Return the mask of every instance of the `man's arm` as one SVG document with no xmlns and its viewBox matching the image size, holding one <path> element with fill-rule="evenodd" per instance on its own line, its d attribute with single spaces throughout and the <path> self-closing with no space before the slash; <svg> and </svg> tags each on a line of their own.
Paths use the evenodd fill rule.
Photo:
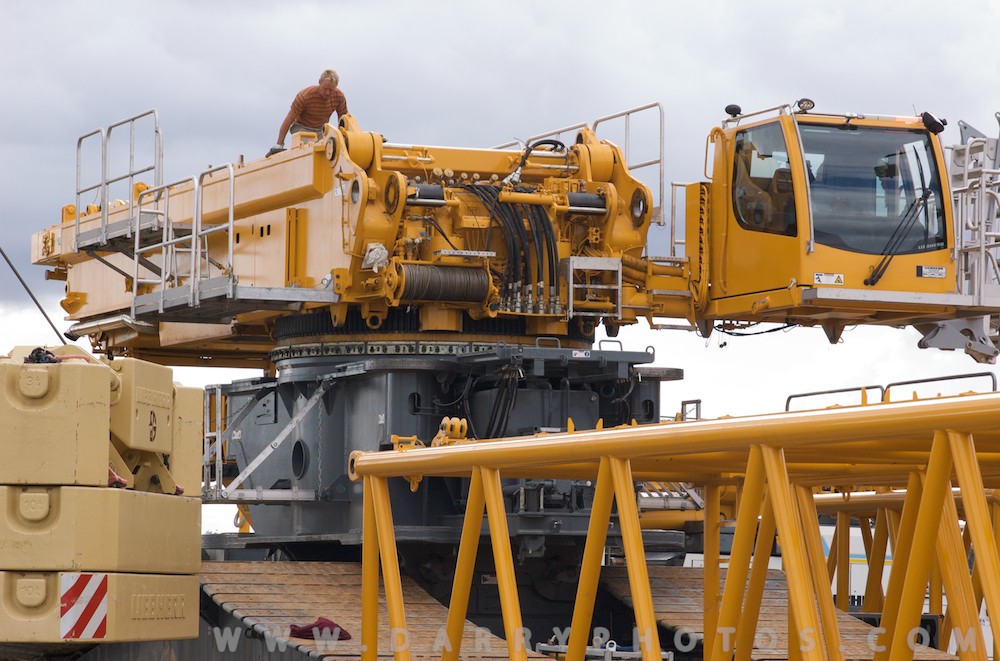
<svg viewBox="0 0 1000 661">
<path fill-rule="evenodd" d="M 297 118 L 298 114 L 294 108 L 291 108 L 282 123 L 280 127 L 276 146 L 283 146 L 287 133 L 291 125 Z"/>
</svg>

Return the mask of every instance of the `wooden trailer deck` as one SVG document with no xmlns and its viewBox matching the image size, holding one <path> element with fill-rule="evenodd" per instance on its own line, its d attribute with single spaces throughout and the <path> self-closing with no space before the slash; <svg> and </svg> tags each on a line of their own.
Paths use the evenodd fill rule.
<svg viewBox="0 0 1000 661">
<path fill-rule="evenodd" d="M 700 642 L 703 638 L 703 572 L 702 568 L 650 566 L 649 573 L 657 622 L 670 640 L 680 629 L 688 632 L 680 638 L 683 644 L 689 644 L 688 634 Z M 788 658 L 788 591 L 785 576 L 781 571 L 769 569 L 758 622 L 758 633 L 751 658 L 761 660 L 776 661 Z M 873 639 L 873 627 L 842 611 L 837 611 L 837 619 L 845 652 L 845 661 L 870 661 L 874 658 Z M 629 585 L 625 567 L 606 567 L 602 573 L 602 583 L 617 598 L 630 606 Z M 935 649 L 917 646 L 913 659 L 941 660 L 959 658 Z M 722 570 L 723 581 L 726 572 Z"/>
</svg>

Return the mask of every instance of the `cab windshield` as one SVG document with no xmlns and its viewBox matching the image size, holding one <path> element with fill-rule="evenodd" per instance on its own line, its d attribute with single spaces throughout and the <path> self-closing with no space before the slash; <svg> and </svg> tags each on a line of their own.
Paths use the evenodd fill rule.
<svg viewBox="0 0 1000 661">
<path fill-rule="evenodd" d="M 834 126 L 802 123 L 799 127 L 810 189 L 815 243 L 854 252 L 870 254 L 910 254 L 946 248 L 946 226 L 939 174 L 927 131 L 866 127 L 844 124 Z"/>
</svg>

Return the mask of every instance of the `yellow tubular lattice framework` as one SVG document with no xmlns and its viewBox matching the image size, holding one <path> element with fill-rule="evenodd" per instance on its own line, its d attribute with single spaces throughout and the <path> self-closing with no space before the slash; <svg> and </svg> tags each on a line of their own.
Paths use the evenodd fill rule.
<svg viewBox="0 0 1000 661">
<path fill-rule="evenodd" d="M 364 641 L 377 640 L 378 571 L 381 567 L 393 640 L 405 625 L 386 479 L 407 476 L 464 476 L 472 480 L 446 627 L 449 640 L 441 659 L 458 659 L 484 512 L 490 530 L 510 658 L 525 659 L 519 599 L 500 484 L 501 477 L 569 477 L 595 480 L 596 490 L 581 568 L 566 659 L 583 659 L 592 622 L 613 503 L 616 507 L 640 649 L 644 661 L 660 659 L 661 617 L 654 602 L 641 537 L 641 518 L 633 486 L 637 481 L 697 481 L 705 496 L 705 559 L 704 622 L 705 658 L 714 661 L 753 658 L 771 546 L 777 532 L 788 589 L 787 658 L 792 659 L 870 658 L 877 661 L 914 658 L 914 633 L 930 585 L 930 604 L 940 611 L 946 602 L 940 645 L 957 642 L 960 659 L 985 659 L 987 652 L 979 625 L 979 608 L 985 601 L 995 640 L 1000 639 L 1000 566 L 995 525 L 1000 509 L 992 490 L 1000 485 L 1000 393 L 759 416 L 554 434 L 411 449 L 406 452 L 354 452 L 350 461 L 351 478 L 365 482 L 364 577 Z M 842 636 L 837 609 L 847 606 L 850 520 L 860 520 L 869 572 L 863 609 L 882 613 L 881 629 L 872 629 L 867 643 Z M 733 542 L 726 573 L 719 570 L 720 492 L 725 484 L 740 487 Z M 837 540 L 824 559 L 818 514 L 837 516 Z M 817 486 L 835 487 L 840 493 L 814 493 Z M 888 590 L 883 594 L 881 576 L 889 568 Z M 967 559 L 970 548 L 976 560 L 971 572 Z M 397 659 L 407 658 L 405 650 L 393 649 Z M 862 480 L 864 493 L 850 490 Z M 376 658 L 370 645 L 364 658 Z"/>
</svg>

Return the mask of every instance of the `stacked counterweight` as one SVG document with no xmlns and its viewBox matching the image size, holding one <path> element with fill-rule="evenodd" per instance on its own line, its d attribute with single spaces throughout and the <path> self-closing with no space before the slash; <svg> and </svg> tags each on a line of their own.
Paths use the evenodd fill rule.
<svg viewBox="0 0 1000 661">
<path fill-rule="evenodd" d="M 48 350 L 19 348 L 0 360 L 0 625 L 0 643 L 65 644 L 190 638 L 198 636 L 198 570 L 200 563 L 200 454 L 202 427 L 201 390 L 174 386 L 171 369 L 134 360 L 98 361 L 73 346 Z"/>
</svg>

